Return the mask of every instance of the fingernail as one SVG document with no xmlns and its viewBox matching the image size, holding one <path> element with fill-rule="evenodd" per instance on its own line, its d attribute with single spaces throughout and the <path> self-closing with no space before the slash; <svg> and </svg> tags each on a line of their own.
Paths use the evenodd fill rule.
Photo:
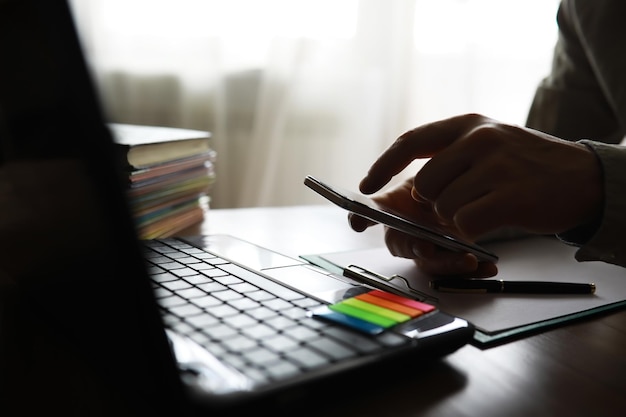
<svg viewBox="0 0 626 417">
<path fill-rule="evenodd" d="M 368 183 L 367 185 L 368 179 L 368 177 L 366 176 L 360 181 L 359 186 L 359 190 L 364 193 L 368 194 L 369 190 Z"/>
</svg>

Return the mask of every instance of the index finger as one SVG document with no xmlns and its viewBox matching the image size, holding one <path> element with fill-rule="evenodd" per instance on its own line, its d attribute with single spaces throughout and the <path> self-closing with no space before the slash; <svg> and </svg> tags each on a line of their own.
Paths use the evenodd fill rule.
<svg viewBox="0 0 626 417">
<path fill-rule="evenodd" d="M 487 118 L 474 114 L 457 116 L 423 125 L 401 135 L 372 165 L 367 174 L 360 183 L 359 190 L 365 194 L 371 194 L 379 190 L 412 162 L 416 159 L 429 158 L 454 142 L 468 130 L 481 123 L 485 122 Z"/>
</svg>

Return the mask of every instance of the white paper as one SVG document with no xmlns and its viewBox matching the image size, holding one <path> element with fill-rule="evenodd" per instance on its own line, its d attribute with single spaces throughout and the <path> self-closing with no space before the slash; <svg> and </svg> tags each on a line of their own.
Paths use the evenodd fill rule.
<svg viewBox="0 0 626 417">
<path fill-rule="evenodd" d="M 410 282 L 411 287 L 437 298 L 436 305 L 442 310 L 470 321 L 482 332 L 492 334 L 506 330 L 568 315 L 626 300 L 626 268 L 600 262 L 579 262 L 574 259 L 576 249 L 552 238 L 541 237 L 523 239 L 493 243 L 484 246 L 499 256 L 498 275 L 493 279 L 533 281 L 555 281 L 589 283 L 596 283 L 596 293 L 591 295 L 571 295 L 567 294 L 549 295 L 514 294 L 464 294 L 439 292 L 428 288 L 431 277 L 418 271 L 413 261 L 391 256 L 385 247 L 373 249 L 319 255 L 324 259 L 340 267 L 355 265 L 384 276 L 400 275 Z"/>
</svg>

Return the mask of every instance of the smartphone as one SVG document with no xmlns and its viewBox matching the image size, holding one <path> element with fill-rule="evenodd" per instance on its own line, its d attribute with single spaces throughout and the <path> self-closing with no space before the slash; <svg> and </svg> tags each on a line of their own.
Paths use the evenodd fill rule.
<svg viewBox="0 0 626 417">
<path fill-rule="evenodd" d="M 373 221 L 427 241 L 434 243 L 444 248 L 454 251 L 472 253 L 481 261 L 498 262 L 498 256 L 474 243 L 415 222 L 390 211 L 386 209 L 367 196 L 326 184 L 313 176 L 307 175 L 303 183 L 311 189 L 335 204 L 351 212 Z"/>
</svg>

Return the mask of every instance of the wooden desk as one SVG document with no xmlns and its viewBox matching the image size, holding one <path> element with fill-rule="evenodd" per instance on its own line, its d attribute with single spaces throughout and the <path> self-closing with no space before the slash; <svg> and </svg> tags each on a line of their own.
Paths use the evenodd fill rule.
<svg viewBox="0 0 626 417">
<path fill-rule="evenodd" d="M 314 408 L 310 415 L 339 416 L 506 416 L 623 416 L 626 411 L 626 310 L 562 327 L 507 344 L 483 350 L 468 345 L 435 364 L 399 377 L 397 381 L 377 381 L 375 387 L 364 383 L 362 395 L 354 388 L 346 390 L 346 396 L 338 395 L 333 406 L 324 406 L 322 410 Z M 349 229 L 345 212 L 333 206 L 293 207 L 210 210 L 203 224 L 187 230 L 182 234 L 205 234 L 228 233 L 291 256 L 383 246 L 382 231 L 379 227 L 360 234 Z"/>
</svg>

